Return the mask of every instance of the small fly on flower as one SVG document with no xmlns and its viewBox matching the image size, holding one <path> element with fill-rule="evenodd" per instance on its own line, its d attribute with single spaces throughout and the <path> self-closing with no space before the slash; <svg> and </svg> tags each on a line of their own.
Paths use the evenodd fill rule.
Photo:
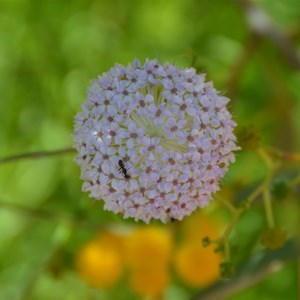
<svg viewBox="0 0 300 300">
<path fill-rule="evenodd" d="M 131 177 L 128 173 L 128 172 L 124 164 L 123 160 L 119 160 L 118 163 L 119 166 L 118 171 L 123 175 L 125 179 L 130 179 Z"/>
</svg>

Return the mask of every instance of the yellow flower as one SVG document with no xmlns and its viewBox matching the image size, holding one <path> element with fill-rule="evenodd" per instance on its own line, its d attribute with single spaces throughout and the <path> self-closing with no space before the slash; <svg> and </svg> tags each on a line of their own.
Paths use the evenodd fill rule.
<svg viewBox="0 0 300 300">
<path fill-rule="evenodd" d="M 164 289 L 169 284 L 169 276 L 168 269 L 171 258 L 172 244 L 171 233 L 159 226 L 149 226 L 147 227 L 141 227 L 134 230 L 126 240 L 126 256 L 129 269 L 129 280 L 132 290 L 139 295 L 155 297 L 161 295 Z"/>
<path fill-rule="evenodd" d="M 207 216 L 204 213 L 201 212 L 194 214 L 188 218 L 182 223 L 183 233 L 183 239 L 187 241 L 192 241 L 201 242 L 203 238 L 208 237 L 212 240 L 213 240 L 217 239 L 220 235 L 220 231 L 221 223 L 220 221 Z"/>
<path fill-rule="evenodd" d="M 163 292 L 165 288 L 169 282 L 169 277 L 168 270 L 166 266 L 153 266 L 149 265 L 139 268 L 135 268 L 130 274 L 129 282 L 132 289 L 135 293 L 142 296 L 159 297 Z"/>
<path fill-rule="evenodd" d="M 198 243 L 193 242 L 189 242 L 185 244 L 178 248 L 175 254 L 174 261 L 175 268 L 178 275 L 184 282 L 191 286 L 196 287 L 200 287 L 207 286 L 211 284 L 216 281 L 219 277 L 219 266 L 222 260 L 220 255 L 214 252 L 214 248 L 210 247 L 204 248 L 200 240 Z"/>
<path fill-rule="evenodd" d="M 123 266 L 122 259 L 118 250 L 113 245 L 107 244 L 95 240 L 86 244 L 81 248 L 77 254 L 76 259 L 76 267 L 79 273 L 86 282 L 93 286 L 98 287 L 105 288 L 109 287 L 113 285 L 118 281 L 122 274 Z"/>
<path fill-rule="evenodd" d="M 119 253 L 120 257 L 123 261 L 124 260 L 125 242 L 125 236 L 119 234 L 119 235 L 109 231 L 107 231 L 98 235 L 98 236 L 96 239 L 98 242 L 104 245 L 110 246 L 111 247 Z"/>
<path fill-rule="evenodd" d="M 141 227 L 134 230 L 127 240 L 126 246 L 127 260 L 129 266 L 133 268 L 138 267 L 142 265 L 166 265 L 170 261 L 172 248 L 172 240 L 171 235 L 169 232 L 158 226 L 149 226 L 147 227 Z"/>
<path fill-rule="evenodd" d="M 193 287 L 202 287 L 210 285 L 218 279 L 220 274 L 219 266 L 222 261 L 222 256 L 218 253 L 214 253 L 215 245 L 211 245 L 205 248 L 202 243 L 203 238 L 208 237 L 212 240 L 219 238 L 219 231 L 220 223 L 206 216 L 202 213 L 197 213 L 185 220 L 182 225 L 183 231 L 183 238 L 182 243 L 176 250 L 174 256 L 174 267 L 179 277 L 187 284 Z"/>
</svg>

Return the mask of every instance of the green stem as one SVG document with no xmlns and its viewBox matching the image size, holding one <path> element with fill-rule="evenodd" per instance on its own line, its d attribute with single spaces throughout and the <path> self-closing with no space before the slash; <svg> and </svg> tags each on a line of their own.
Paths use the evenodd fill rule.
<svg viewBox="0 0 300 300">
<path fill-rule="evenodd" d="M 239 208 L 232 207 L 230 208 L 233 212 L 233 217 L 231 221 L 227 226 L 222 236 L 217 240 L 215 242 L 220 244 L 224 248 L 224 252 L 226 260 L 229 261 L 230 255 L 230 247 L 228 242 L 228 238 L 233 228 L 236 224 L 240 218 L 243 213 L 249 208 L 254 200 L 264 191 L 264 185 L 265 184 L 261 185 L 252 192 L 245 201 L 245 204 Z"/>
<path fill-rule="evenodd" d="M 70 224 L 76 226 L 84 228 L 88 230 L 93 230 L 97 231 L 102 230 L 106 228 L 110 228 L 108 224 L 99 224 L 93 223 L 88 220 L 80 219 L 68 214 L 61 214 L 54 212 L 49 211 L 40 209 L 33 209 L 28 207 L 13 203 L 5 202 L 0 201 L 0 208 L 2 208 L 13 211 L 17 213 L 34 217 L 39 218 L 45 220 L 49 220 L 54 222 Z"/>
<path fill-rule="evenodd" d="M 228 237 L 231 232 L 231 231 L 245 210 L 247 210 L 252 203 L 258 196 L 258 195 L 262 193 L 264 189 L 264 185 L 261 185 L 251 193 L 245 201 L 245 205 L 239 208 L 232 207 L 231 209 L 235 210 L 234 211 L 234 215 L 232 220 L 225 230 L 222 236 L 221 240 L 225 241 Z"/>
<path fill-rule="evenodd" d="M 224 241 L 224 250 L 225 258 L 225 262 L 230 262 L 230 246 L 228 240 Z"/>
<path fill-rule="evenodd" d="M 272 208 L 271 199 L 268 185 L 269 181 L 268 179 L 266 182 L 266 185 L 263 191 L 263 199 L 266 215 L 267 221 L 269 228 L 274 228 L 275 226 L 274 218 Z"/>
<path fill-rule="evenodd" d="M 263 150 L 265 149 L 260 148 L 259 150 L 258 148 L 258 153 L 265 163 L 268 169 L 269 173 L 263 185 L 263 199 L 268 227 L 270 228 L 274 228 L 275 224 L 272 207 L 270 191 L 269 192 L 269 187 L 272 177 L 279 165 L 274 163 L 271 158 L 267 151 Z"/>
<path fill-rule="evenodd" d="M 263 160 L 265 164 L 269 170 L 271 172 L 274 168 L 274 166 L 272 160 L 268 154 L 263 148 L 259 148 L 257 151 L 259 155 Z"/>
<path fill-rule="evenodd" d="M 222 236 L 221 240 L 223 240 L 223 242 L 227 241 L 228 238 L 233 228 L 239 219 L 244 210 L 245 209 L 238 209 L 240 210 L 236 210 L 236 212 L 234 216 L 233 217 L 233 218 L 230 223 L 226 228 Z"/>
<path fill-rule="evenodd" d="M 9 163 L 7 162 L 12 162 L 20 160 L 29 159 L 34 159 L 46 157 L 59 155 L 66 154 L 75 153 L 75 149 L 71 148 L 66 148 L 64 149 L 53 150 L 47 151 L 41 151 L 29 153 L 24 153 L 16 155 L 0 158 L 0 164 Z"/>
<path fill-rule="evenodd" d="M 216 195 L 215 198 L 221 202 L 222 202 L 223 205 L 227 207 L 226 208 L 232 212 L 233 214 L 236 213 L 237 209 L 237 208 L 233 206 L 230 202 L 223 198 L 223 197 Z"/>
<path fill-rule="evenodd" d="M 246 202 L 246 205 L 244 206 L 248 206 L 251 205 L 253 201 L 255 201 L 256 198 L 262 193 L 264 189 L 264 185 L 263 184 L 261 185 L 256 189 L 252 192 L 245 202 Z"/>
</svg>

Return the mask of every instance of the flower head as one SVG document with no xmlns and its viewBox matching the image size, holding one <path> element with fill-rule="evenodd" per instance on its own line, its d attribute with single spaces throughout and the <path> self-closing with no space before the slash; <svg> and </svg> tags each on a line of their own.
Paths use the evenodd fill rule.
<svg viewBox="0 0 300 300">
<path fill-rule="evenodd" d="M 187 242 L 179 247 L 176 251 L 174 259 L 174 263 L 175 269 L 180 279 L 190 286 L 195 287 L 203 287 L 211 285 L 213 282 L 217 281 L 220 275 L 220 265 L 222 261 L 220 254 L 214 252 L 211 246 L 206 248 L 205 249 L 199 240 L 198 243 Z"/>
<path fill-rule="evenodd" d="M 171 234 L 163 228 L 156 226 L 150 226 L 144 227 L 138 227 L 127 237 L 125 250 L 127 263 L 131 269 L 136 269 L 145 266 L 146 267 L 166 266 L 169 264 L 172 252 L 173 242 Z"/>
<path fill-rule="evenodd" d="M 128 237 L 127 237 L 125 250 L 126 257 L 125 261 L 127 262 L 129 273 L 129 282 L 132 289 L 137 294 L 145 296 L 158 297 L 161 295 L 169 283 L 170 279 L 169 270 L 171 259 L 173 244 L 173 240 L 170 232 L 158 226 L 150 226 L 144 227 L 139 227 L 132 231 Z"/>
<path fill-rule="evenodd" d="M 180 69 L 168 63 L 161 65 L 155 60 L 147 60 L 143 66 L 137 59 L 127 66 L 117 65 L 96 79 L 89 88 L 87 100 L 82 106 L 82 111 L 76 116 L 74 133 L 75 147 L 79 153 L 76 160 L 81 169 L 81 177 L 84 181 L 83 190 L 90 193 L 90 197 L 104 201 L 104 208 L 117 213 L 123 213 L 125 218 L 130 217 L 147 222 L 153 218 L 167 222 L 170 218 L 180 220 L 185 216 L 190 214 L 198 207 L 203 207 L 207 205 L 213 193 L 218 190 L 220 180 L 226 173 L 229 163 L 234 161 L 233 151 L 238 149 L 233 132 L 235 125 L 226 107 L 229 100 L 218 93 L 210 82 L 204 82 L 204 74 L 198 75 L 193 68 Z"/>
<path fill-rule="evenodd" d="M 207 237 L 211 240 L 215 240 L 218 239 L 221 225 L 220 221 L 207 216 L 202 213 L 195 213 L 192 217 L 186 218 L 182 224 L 183 234 L 180 244 L 175 250 L 173 260 L 174 268 L 178 276 L 183 282 L 192 287 L 206 287 L 217 281 L 220 276 L 220 265 L 223 260 L 223 257 L 220 252 L 215 252 L 215 247 L 211 245 L 206 248 L 201 241 Z"/>
<path fill-rule="evenodd" d="M 82 247 L 77 254 L 76 259 L 76 268 L 81 276 L 85 281 L 91 285 L 96 287 L 107 288 L 112 286 L 117 283 L 120 278 L 122 274 L 123 268 L 123 264 L 121 255 L 118 250 L 115 244 L 107 240 L 101 241 L 94 240 L 89 242 Z"/>
<path fill-rule="evenodd" d="M 170 276 L 168 271 L 165 266 L 157 266 L 153 267 L 147 266 L 143 266 L 142 268 L 134 269 L 129 275 L 129 283 L 132 290 L 137 294 L 152 299 L 150 298 L 158 299 L 162 298 L 162 295 L 165 289 L 168 285 L 170 281 Z"/>
</svg>

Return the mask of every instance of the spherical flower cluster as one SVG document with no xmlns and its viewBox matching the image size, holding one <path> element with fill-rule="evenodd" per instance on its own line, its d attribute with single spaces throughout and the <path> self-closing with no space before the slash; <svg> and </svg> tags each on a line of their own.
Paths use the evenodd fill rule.
<svg viewBox="0 0 300 300">
<path fill-rule="evenodd" d="M 203 207 L 207 205 L 213 193 L 218 190 L 220 180 L 226 173 L 229 163 L 234 161 L 233 151 L 238 149 L 233 131 L 235 125 L 226 107 L 229 100 L 216 91 L 211 82 L 204 82 L 204 74 L 198 75 L 193 68 L 180 69 L 168 63 L 161 65 L 155 60 L 147 60 L 143 66 L 137 59 L 127 66 L 117 65 L 96 79 L 89 88 L 86 102 L 82 106 L 82 111 L 76 116 L 74 133 L 75 147 L 79 153 L 75 161 L 81 167 L 81 177 L 84 181 L 83 191 L 89 192 L 90 197 L 104 201 L 104 208 L 117 213 L 122 213 L 125 218 L 130 217 L 148 222 L 153 218 L 166 222 L 171 218 L 180 220 L 185 216 L 190 214 L 198 207 Z"/>
</svg>

